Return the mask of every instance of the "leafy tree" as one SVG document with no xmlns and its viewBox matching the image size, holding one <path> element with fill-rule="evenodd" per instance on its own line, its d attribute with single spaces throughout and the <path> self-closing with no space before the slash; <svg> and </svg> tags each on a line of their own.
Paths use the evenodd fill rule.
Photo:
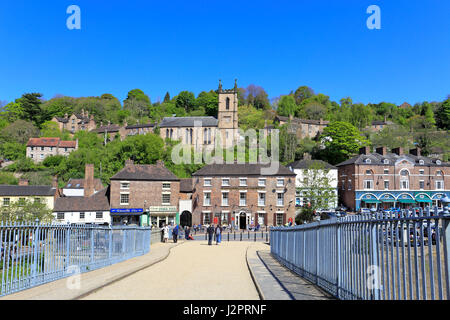
<svg viewBox="0 0 450 320">
<path fill-rule="evenodd" d="M 46 157 L 42 163 L 45 167 L 52 168 L 59 166 L 61 163 L 62 162 L 64 161 L 65 157 L 61 155 L 58 155 L 54 156 L 50 156 Z"/>
<path fill-rule="evenodd" d="M 327 111 L 325 106 L 319 103 L 315 102 L 311 102 L 307 104 L 306 104 L 304 108 L 306 114 L 308 119 L 317 120 L 323 119 L 326 115 L 326 111 Z"/>
<path fill-rule="evenodd" d="M 14 142 L 5 141 L 5 142 L 0 143 L 0 158 L 11 160 L 16 160 L 26 155 L 26 147 L 25 145 L 20 143 Z"/>
<path fill-rule="evenodd" d="M 23 202 L 19 201 L 14 201 L 8 206 L 2 206 L 0 209 L 0 218 L 3 223 L 34 223 L 37 218 L 41 223 L 51 223 L 53 217 L 52 210 L 48 208 L 46 204 L 39 202 L 27 199 Z"/>
<path fill-rule="evenodd" d="M 151 106 L 150 98 L 140 89 L 134 89 L 129 92 L 127 97 L 124 103 L 124 110 L 129 110 L 131 115 L 140 118 L 149 114 L 149 109 Z"/>
<path fill-rule="evenodd" d="M 249 129 L 254 129 L 256 130 L 264 128 L 265 120 L 266 119 L 265 114 L 263 110 L 256 109 L 256 108 L 250 105 L 243 105 L 238 108 L 238 116 L 239 128 L 245 131 Z"/>
<path fill-rule="evenodd" d="M 26 93 L 28 94 L 23 94 L 21 98 L 17 99 L 17 102 L 20 104 L 23 111 L 23 115 L 22 119 L 27 120 L 33 122 L 38 126 L 42 123 L 42 113 L 41 106 L 42 102 L 41 100 L 42 94 L 38 93 Z"/>
<path fill-rule="evenodd" d="M 313 221 L 314 213 L 313 209 L 310 207 L 306 206 L 301 208 L 299 213 L 296 215 L 295 222 L 298 225 L 305 224 L 303 223 L 308 223 Z"/>
<path fill-rule="evenodd" d="M 163 102 L 164 103 L 166 103 L 170 101 L 171 100 L 169 92 L 166 92 Z"/>
<path fill-rule="evenodd" d="M 353 155 L 357 153 L 360 147 L 367 146 L 370 142 L 362 135 L 358 129 L 349 123 L 336 121 L 329 124 L 329 126 L 324 129 L 322 134 L 320 137 L 321 142 L 325 148 L 320 153 L 322 159 L 332 164 L 336 164 L 346 160 Z"/>
<path fill-rule="evenodd" d="M 277 110 L 278 114 L 282 116 L 286 116 L 295 115 L 297 108 L 298 108 L 295 102 L 295 100 L 293 96 L 288 95 L 286 96 L 282 96 L 279 102 L 278 103 L 278 108 Z"/>
<path fill-rule="evenodd" d="M 188 91 L 183 91 L 179 93 L 179 95 L 174 98 L 176 108 L 183 109 L 188 113 L 196 108 L 196 101 L 195 97 L 193 93 Z"/>
<path fill-rule="evenodd" d="M 4 139 L 6 141 L 11 141 L 23 144 L 27 142 L 30 138 L 39 136 L 39 130 L 33 123 L 22 120 L 18 120 L 5 127 L 0 133 L 0 134 Z"/>
<path fill-rule="evenodd" d="M 197 103 L 198 107 L 203 109 L 206 115 L 211 116 L 217 117 L 218 113 L 218 94 L 214 91 L 210 90 L 212 91 L 206 92 L 202 92 L 198 95 L 197 99 Z"/>
<path fill-rule="evenodd" d="M 314 96 L 314 93 L 312 89 L 306 86 L 301 86 L 295 91 L 294 96 L 294 98 L 297 105 L 301 105 L 303 101 Z"/>
<path fill-rule="evenodd" d="M 42 110 L 44 114 L 44 120 L 46 121 L 50 120 L 54 117 L 64 117 L 65 114 L 71 115 L 73 113 L 76 106 L 76 99 L 71 97 L 67 97 L 56 97 L 51 99 L 47 101 L 42 104 Z"/>
<path fill-rule="evenodd" d="M 57 137 L 62 139 L 63 140 L 70 140 L 70 133 L 66 130 L 60 131 L 57 123 L 52 121 L 47 121 L 42 124 L 42 128 L 40 134 L 41 137 Z"/>
<path fill-rule="evenodd" d="M 5 172 L 0 172 L 0 185 L 16 185 L 18 184 L 18 180 L 14 175 L 13 173 Z"/>
<path fill-rule="evenodd" d="M 437 123 L 438 127 L 446 130 L 450 130 L 450 98 L 448 98 L 448 99 L 444 101 L 437 111 L 436 114 Z"/>
</svg>

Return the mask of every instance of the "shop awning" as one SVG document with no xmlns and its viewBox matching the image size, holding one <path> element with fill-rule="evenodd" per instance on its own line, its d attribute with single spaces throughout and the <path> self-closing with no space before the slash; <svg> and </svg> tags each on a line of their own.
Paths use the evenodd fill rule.
<svg viewBox="0 0 450 320">
<path fill-rule="evenodd" d="M 403 203 L 410 203 L 412 204 L 416 202 L 415 200 L 411 199 L 399 199 L 398 202 Z"/>
<path fill-rule="evenodd" d="M 381 203 L 381 201 L 377 200 L 368 200 L 364 199 L 361 201 L 364 201 L 366 203 Z"/>
<path fill-rule="evenodd" d="M 432 203 L 432 200 L 430 199 L 416 199 L 415 201 L 419 202 Z"/>
</svg>

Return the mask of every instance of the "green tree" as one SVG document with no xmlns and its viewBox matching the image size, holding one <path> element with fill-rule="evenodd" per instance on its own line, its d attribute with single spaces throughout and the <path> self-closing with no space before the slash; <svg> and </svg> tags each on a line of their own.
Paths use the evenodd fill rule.
<svg viewBox="0 0 450 320">
<path fill-rule="evenodd" d="M 149 109 L 151 106 L 150 98 L 140 89 L 134 89 L 129 92 L 127 97 L 124 101 L 124 110 L 129 110 L 130 114 L 138 118 L 141 118 L 149 114 Z"/>
<path fill-rule="evenodd" d="M 203 108 L 204 111 L 206 115 L 211 116 L 217 117 L 218 111 L 218 94 L 214 91 L 210 90 L 212 91 L 206 92 L 202 92 L 198 95 L 197 100 L 197 104 L 199 108 Z"/>
<path fill-rule="evenodd" d="M 39 201 L 36 201 L 27 199 L 24 201 L 17 201 L 13 202 L 8 206 L 2 206 L 0 209 L 0 215 L 2 223 L 34 223 L 37 218 L 40 223 L 52 223 L 53 217 L 52 210 L 48 208 L 46 204 Z"/>
<path fill-rule="evenodd" d="M 288 95 L 286 96 L 282 96 L 279 102 L 278 101 L 278 106 L 277 113 L 282 116 L 286 116 L 287 117 L 291 115 L 295 115 L 297 108 L 298 108 L 295 102 L 295 100 L 293 96 Z"/>
<path fill-rule="evenodd" d="M 301 86 L 295 91 L 294 96 L 294 98 L 297 105 L 301 105 L 303 101 L 314 96 L 315 95 L 313 90 L 310 88 L 306 86 Z"/>
<path fill-rule="evenodd" d="M 7 172 L 0 172 L 0 185 L 16 185 L 18 184 L 18 180 L 14 175 L 13 173 Z"/>
<path fill-rule="evenodd" d="M 179 95 L 174 98 L 175 100 L 175 104 L 176 108 L 183 109 L 188 113 L 196 108 L 196 102 L 195 95 L 191 92 L 187 91 L 183 91 L 179 93 Z"/>
<path fill-rule="evenodd" d="M 40 132 L 38 128 L 30 122 L 22 120 L 18 120 L 5 127 L 0 133 L 0 135 L 4 141 L 11 141 L 23 144 L 27 143 L 30 138 L 34 137 L 38 137 Z"/>
<path fill-rule="evenodd" d="M 360 147 L 366 146 L 370 143 L 360 132 L 356 127 L 349 123 L 336 121 L 331 123 L 328 127 L 325 128 L 320 138 L 322 145 L 323 143 L 324 148 L 320 153 L 322 159 L 332 164 L 336 164 L 346 160 L 347 159 L 358 152 Z"/>
<path fill-rule="evenodd" d="M 436 113 L 437 124 L 439 128 L 441 128 L 445 130 L 450 130 L 450 98 L 448 98 L 448 99 L 444 101 L 438 109 Z"/>
<path fill-rule="evenodd" d="M 170 102 L 171 99 L 170 96 L 169 92 L 166 92 L 163 102 L 164 103 Z"/>
</svg>

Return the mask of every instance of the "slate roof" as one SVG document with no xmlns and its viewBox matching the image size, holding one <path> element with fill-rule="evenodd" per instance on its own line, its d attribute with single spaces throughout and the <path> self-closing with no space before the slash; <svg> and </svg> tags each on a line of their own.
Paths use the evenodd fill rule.
<svg viewBox="0 0 450 320">
<path fill-rule="evenodd" d="M 298 160 L 296 161 L 291 163 L 287 165 L 288 169 L 290 167 L 292 167 L 292 169 L 309 169 L 311 165 L 318 165 L 322 166 L 326 169 L 337 169 L 338 168 L 324 161 L 320 160 Z"/>
<path fill-rule="evenodd" d="M 69 179 L 69 180 L 63 189 L 84 189 L 84 187 L 85 179 Z M 94 180 L 94 190 L 100 190 L 104 188 L 101 179 L 97 178 L 96 178 Z"/>
<path fill-rule="evenodd" d="M 76 141 L 60 141 L 59 147 L 62 148 L 76 148 Z"/>
<path fill-rule="evenodd" d="M 330 123 L 330 121 L 321 120 L 323 121 L 318 120 L 302 119 L 296 118 L 291 119 L 292 123 L 300 123 L 320 125 L 326 125 Z M 285 122 L 289 122 L 290 118 L 288 117 L 281 116 L 277 116 L 276 118 L 281 121 Z"/>
<path fill-rule="evenodd" d="M 126 126 L 126 129 L 130 129 L 145 128 L 153 127 L 157 124 L 155 123 L 148 123 L 146 124 L 139 124 Z"/>
<path fill-rule="evenodd" d="M 213 164 L 207 165 L 193 174 L 193 176 L 243 176 L 241 177 L 252 176 L 293 176 L 297 175 L 284 166 L 280 164 L 276 173 L 272 175 L 262 174 L 262 169 L 271 167 L 269 165 L 255 164 L 251 164 L 247 163 L 243 164 L 233 163 L 235 164 Z"/>
<path fill-rule="evenodd" d="M 367 155 L 363 154 L 359 155 L 340 163 L 336 165 L 337 167 L 352 164 L 367 164 L 365 159 L 370 159 L 370 165 L 387 165 L 383 163 L 385 159 L 389 160 L 389 165 L 392 165 L 396 162 L 403 159 L 410 161 L 417 166 L 437 166 L 450 166 L 450 163 L 441 161 L 440 165 L 435 162 L 440 160 L 436 159 L 422 156 L 417 156 L 409 154 L 405 154 L 400 156 L 394 153 L 388 153 L 384 156 L 377 153 L 372 153 Z M 424 161 L 423 165 L 420 164 L 420 160 Z"/>
<path fill-rule="evenodd" d="M 42 137 L 44 138 L 30 138 L 27 144 L 27 147 L 63 147 L 76 148 L 76 141 L 66 141 L 60 139 L 60 138 Z"/>
<path fill-rule="evenodd" d="M 160 124 L 161 129 L 162 128 L 167 127 L 194 127 L 194 122 L 201 122 L 202 127 L 217 127 L 218 125 L 218 120 L 215 118 L 210 116 L 208 117 L 168 117 L 164 118 Z"/>
<path fill-rule="evenodd" d="M 372 122 L 372 126 L 379 125 L 390 125 L 394 123 L 390 121 L 384 122 L 386 121 L 375 120 L 373 121 Z"/>
<path fill-rule="evenodd" d="M 53 212 L 75 212 L 98 211 L 110 211 L 109 192 L 110 194 L 109 187 L 107 187 L 96 193 L 90 197 L 58 197 L 55 201 Z"/>
<path fill-rule="evenodd" d="M 102 126 L 96 129 L 91 130 L 91 132 L 99 133 L 112 132 L 118 132 L 120 130 L 121 126 L 113 124 L 109 125 Z"/>
<path fill-rule="evenodd" d="M 179 181 L 180 179 L 178 178 L 163 165 L 144 165 L 128 164 L 120 171 L 109 180 L 138 180 L 161 181 Z"/>
<path fill-rule="evenodd" d="M 180 192 L 185 193 L 192 193 L 193 191 L 193 180 L 192 178 L 189 178 L 185 179 L 180 179 Z"/>
<path fill-rule="evenodd" d="M 28 186 L 8 185 L 0 185 L 0 196 L 54 196 L 56 191 L 52 186 Z"/>
</svg>

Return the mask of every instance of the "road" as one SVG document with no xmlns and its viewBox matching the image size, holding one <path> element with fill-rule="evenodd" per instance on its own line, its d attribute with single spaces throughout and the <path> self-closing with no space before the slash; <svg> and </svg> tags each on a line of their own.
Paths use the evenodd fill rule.
<svg viewBox="0 0 450 320">
<path fill-rule="evenodd" d="M 208 246 L 206 241 L 188 241 L 178 246 L 173 248 L 167 259 L 150 267 L 103 288 L 85 297 L 86 300 L 109 300 L 114 299 L 123 300 L 127 299 L 146 300 L 177 300 L 181 299 L 192 300 L 260 300 L 248 269 L 246 261 L 246 252 L 248 247 L 252 246 L 262 249 L 267 249 L 267 245 L 260 242 L 240 242 L 235 241 L 223 242 L 219 245 Z"/>
</svg>

